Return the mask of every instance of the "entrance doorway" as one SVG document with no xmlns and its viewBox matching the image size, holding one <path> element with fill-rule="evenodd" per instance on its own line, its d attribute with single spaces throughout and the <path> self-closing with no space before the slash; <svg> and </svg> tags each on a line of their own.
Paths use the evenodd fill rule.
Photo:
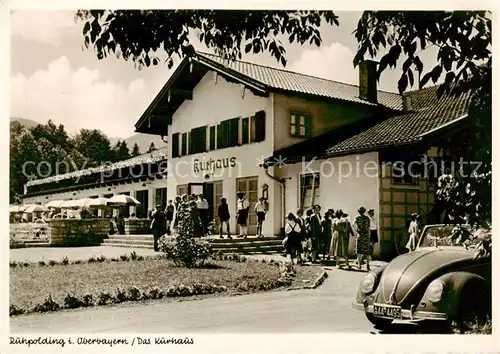
<svg viewBox="0 0 500 354">
<path fill-rule="evenodd" d="M 191 183 L 187 185 L 187 194 L 203 194 L 209 205 L 208 214 L 208 222 L 214 221 L 214 233 L 216 233 L 219 227 L 218 212 L 218 208 L 221 203 L 220 200 L 223 196 L 223 181 L 213 181 L 215 182 L 197 183 Z"/>
<path fill-rule="evenodd" d="M 255 177 L 239 178 L 236 181 L 236 192 L 243 192 L 245 196 L 248 200 L 250 205 L 247 223 L 249 235 L 255 235 L 257 230 L 257 217 L 254 208 L 255 204 L 258 200 L 258 178 L 256 175 Z M 237 232 L 240 233 L 239 226 L 237 226 Z M 235 202 L 236 205 L 236 199 Z"/>
</svg>

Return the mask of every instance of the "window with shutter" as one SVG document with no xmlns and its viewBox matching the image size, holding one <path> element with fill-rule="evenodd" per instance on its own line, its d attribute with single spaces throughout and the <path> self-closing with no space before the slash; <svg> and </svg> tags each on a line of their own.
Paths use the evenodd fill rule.
<svg viewBox="0 0 500 354">
<path fill-rule="evenodd" d="M 290 135 L 298 137 L 307 137 L 311 136 L 311 115 L 307 113 L 295 111 L 290 111 Z"/>
<path fill-rule="evenodd" d="M 187 133 L 182 133 L 181 150 L 181 156 L 187 155 Z"/>
<path fill-rule="evenodd" d="M 241 144 L 248 144 L 249 142 L 249 118 L 247 117 L 242 119 L 242 131 Z"/>
<path fill-rule="evenodd" d="M 215 150 L 216 148 L 216 126 L 210 126 L 210 131 L 209 150 Z"/>
<path fill-rule="evenodd" d="M 265 111 L 260 111 L 256 113 L 255 118 L 255 141 L 257 142 L 264 141 L 265 139 Z"/>
<path fill-rule="evenodd" d="M 172 135 L 172 157 L 174 158 L 179 157 L 179 133 L 176 133 Z"/>
<path fill-rule="evenodd" d="M 238 118 L 234 118 L 228 121 L 229 128 L 228 137 L 228 146 L 230 147 L 234 147 L 239 145 L 239 123 L 240 119 Z"/>
</svg>

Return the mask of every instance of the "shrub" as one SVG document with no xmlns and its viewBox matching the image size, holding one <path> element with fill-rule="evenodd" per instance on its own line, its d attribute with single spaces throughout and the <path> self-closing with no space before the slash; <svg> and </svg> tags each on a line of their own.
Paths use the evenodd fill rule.
<svg viewBox="0 0 500 354">
<path fill-rule="evenodd" d="M 9 267 L 17 267 L 18 265 L 19 264 L 15 261 L 10 261 L 9 265 L 11 266 Z"/>
<path fill-rule="evenodd" d="M 24 262 L 23 265 L 25 267 L 29 267 L 30 265 L 30 263 L 26 262 Z"/>
<path fill-rule="evenodd" d="M 113 300 L 113 296 L 108 292 L 102 292 L 99 296 L 98 305 L 105 305 L 112 302 Z"/>
<path fill-rule="evenodd" d="M 51 296 L 49 295 L 42 304 L 38 304 L 34 306 L 33 312 L 50 312 L 59 310 L 60 306 L 55 302 L 53 300 Z"/>
<path fill-rule="evenodd" d="M 128 261 L 129 259 L 128 255 L 124 254 L 122 254 L 121 256 L 120 254 L 120 259 L 123 261 Z"/>
<path fill-rule="evenodd" d="M 93 298 L 92 294 L 85 294 L 83 297 L 83 302 L 82 306 L 85 307 L 93 306 Z"/>
<path fill-rule="evenodd" d="M 137 260 L 138 256 L 135 250 L 134 251 L 130 253 L 130 260 Z"/>
<path fill-rule="evenodd" d="M 117 258 L 113 258 L 115 257 L 111 258 L 110 259 L 111 262 L 116 262 L 121 261 Z"/>
<path fill-rule="evenodd" d="M 117 287 L 116 294 L 114 301 L 115 303 L 119 303 L 127 301 L 128 299 L 126 295 L 126 291 L 125 290 L 121 290 L 118 288 Z"/>
<path fill-rule="evenodd" d="M 57 265 L 59 263 L 57 261 L 53 260 L 49 260 L 48 264 L 51 266 Z"/>
<path fill-rule="evenodd" d="M 209 243 L 205 241 L 200 241 L 195 238 L 195 227 L 194 220 L 192 216 L 192 212 L 194 207 L 187 203 L 181 203 L 178 210 L 177 215 L 178 224 L 176 229 L 177 235 L 174 242 L 169 241 L 165 236 L 160 239 L 160 250 L 165 254 L 166 258 L 172 261 L 178 266 L 182 266 L 190 268 L 201 266 L 208 258 L 210 256 L 211 250 Z"/>
<path fill-rule="evenodd" d="M 44 266 L 47 264 L 43 261 L 40 261 L 38 262 L 39 266 Z"/>
<path fill-rule="evenodd" d="M 9 316 L 13 316 L 23 314 L 26 312 L 24 309 L 20 308 L 15 305 L 10 305 L 9 310 Z"/>
<path fill-rule="evenodd" d="M 79 264 L 84 263 L 80 260 L 77 260 L 72 263 L 74 264 Z"/>
<path fill-rule="evenodd" d="M 71 295 L 68 293 L 64 300 L 64 306 L 67 308 L 72 309 L 82 307 L 84 304 L 81 300 L 76 297 Z"/>
<path fill-rule="evenodd" d="M 154 287 L 149 290 L 149 298 L 154 299 L 160 299 L 164 297 L 165 295 L 158 287 Z"/>
<path fill-rule="evenodd" d="M 66 256 L 61 260 L 61 264 L 63 265 L 67 265 L 69 264 L 69 260 L 67 256 Z"/>
<path fill-rule="evenodd" d="M 93 263 L 97 262 L 97 259 L 93 256 L 89 257 L 89 258 L 87 262 L 89 263 Z"/>
<path fill-rule="evenodd" d="M 137 261 L 143 261 L 144 259 L 144 257 L 142 256 L 138 256 L 137 259 Z"/>
<path fill-rule="evenodd" d="M 141 299 L 141 291 L 135 286 L 133 286 L 128 289 L 129 296 L 129 300 L 133 301 L 137 301 Z"/>
<path fill-rule="evenodd" d="M 106 261 L 106 257 L 103 255 L 102 255 L 98 257 L 97 260 L 98 262 L 102 262 L 101 263 Z"/>
</svg>

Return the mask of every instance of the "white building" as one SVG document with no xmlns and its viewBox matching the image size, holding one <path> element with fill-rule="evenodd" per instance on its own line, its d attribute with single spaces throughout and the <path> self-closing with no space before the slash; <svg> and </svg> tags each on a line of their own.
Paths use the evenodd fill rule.
<svg viewBox="0 0 500 354">
<path fill-rule="evenodd" d="M 374 210 L 379 219 L 379 233 L 388 247 L 395 232 L 405 229 L 408 217 L 413 211 L 428 215 L 434 203 L 434 192 L 425 179 L 393 176 L 390 162 L 413 159 L 432 151 L 445 131 L 456 128 L 466 117 L 467 100 L 463 98 L 437 101 L 435 87 L 402 95 L 376 90 L 376 62 L 367 61 L 360 64 L 360 86 L 356 86 L 240 61 L 228 62 L 210 54 L 197 53 L 194 57 L 183 61 L 135 125 L 137 132 L 169 136 L 167 192 L 168 200 L 185 193 L 204 193 L 212 207 L 212 215 L 216 220 L 216 211 L 221 197 L 227 198 L 233 217 L 236 212 L 236 192 L 243 191 L 252 204 L 261 196 L 268 197 L 270 208 L 263 230 L 265 234 L 280 234 L 284 225 L 285 214 L 319 203 L 324 210 L 341 208 L 354 218 L 359 205 Z M 252 211 L 249 219 L 250 233 L 255 232 L 256 218 Z M 342 168 L 347 165 L 356 170 L 346 176 Z M 237 221 L 232 217 L 232 226 L 235 231 Z M 331 167 L 335 170 L 328 172 L 323 169 Z"/>
<path fill-rule="evenodd" d="M 96 167 L 45 178 L 29 181 L 25 186 L 23 204 L 45 204 L 53 200 L 74 200 L 84 198 L 93 198 L 102 197 L 109 198 L 114 195 L 125 194 L 133 196 L 141 202 L 140 206 L 113 210 L 115 215 L 120 212 L 126 216 L 134 214 L 138 217 L 146 217 L 148 211 L 157 203 L 166 203 L 166 173 L 162 172 L 167 166 L 166 147 L 106 166 Z M 110 207 L 106 212 L 111 214 L 113 211 Z M 96 211 L 102 217 L 103 210 Z"/>
</svg>

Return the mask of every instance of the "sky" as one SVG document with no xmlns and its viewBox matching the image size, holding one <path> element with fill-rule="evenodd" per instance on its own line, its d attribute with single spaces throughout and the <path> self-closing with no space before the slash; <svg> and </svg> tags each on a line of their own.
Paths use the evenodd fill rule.
<svg viewBox="0 0 500 354">
<path fill-rule="evenodd" d="M 33 11 L 19 10 L 11 13 L 11 117 L 21 117 L 44 123 L 50 119 L 57 124 L 63 124 L 69 133 L 73 134 L 82 128 L 102 130 L 108 137 L 126 138 L 134 134 L 134 124 L 173 72 L 163 65 L 138 70 L 132 62 L 126 62 L 113 56 L 98 60 L 94 51 L 83 47 L 82 24 L 74 21 L 74 11 Z M 288 61 L 285 69 L 348 83 L 358 84 L 358 71 L 353 67 L 352 60 L 357 48 L 357 43 L 352 33 L 362 12 L 335 12 L 340 18 L 340 27 L 325 25 L 320 28 L 323 41 L 320 47 L 285 43 Z M 400 72 L 397 68 L 383 72 L 378 89 L 396 92 Z M 255 55 L 245 54 L 242 60 L 283 69 L 268 53 Z M 435 65 L 436 49 L 431 48 L 420 54 L 426 68 L 431 68 Z M 194 34 L 193 39 L 196 49 L 207 52 L 212 52 L 197 41 Z"/>
</svg>

